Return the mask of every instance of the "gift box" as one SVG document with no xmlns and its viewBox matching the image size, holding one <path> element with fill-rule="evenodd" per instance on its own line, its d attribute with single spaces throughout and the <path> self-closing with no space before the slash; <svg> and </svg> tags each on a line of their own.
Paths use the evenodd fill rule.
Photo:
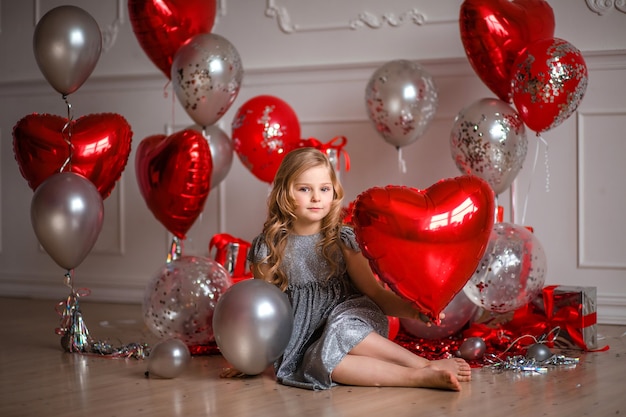
<svg viewBox="0 0 626 417">
<path fill-rule="evenodd" d="M 248 252 L 252 244 L 244 240 L 225 233 L 213 235 L 209 245 L 209 254 L 215 248 L 214 260 L 224 266 L 231 276 L 235 283 L 241 280 L 253 277 L 248 268 L 247 257 Z"/>
<path fill-rule="evenodd" d="M 554 341 L 555 346 L 565 348 L 577 348 L 585 350 L 592 350 L 597 348 L 597 287 L 555 285 L 544 287 L 542 292 L 532 303 L 537 313 L 545 317 L 545 329 L 549 331 L 558 327 L 557 337 Z"/>
</svg>

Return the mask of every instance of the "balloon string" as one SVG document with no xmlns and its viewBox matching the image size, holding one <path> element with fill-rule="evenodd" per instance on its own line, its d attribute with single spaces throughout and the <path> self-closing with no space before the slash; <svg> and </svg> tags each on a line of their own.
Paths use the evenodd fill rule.
<svg viewBox="0 0 626 417">
<path fill-rule="evenodd" d="M 497 357 L 501 357 L 508 351 L 512 348 L 521 340 L 525 338 L 530 338 L 536 343 L 549 343 L 554 342 L 557 338 L 560 332 L 560 328 L 561 327 L 557 326 L 551 330 L 546 334 L 538 339 L 534 336 L 529 334 L 520 336 L 510 343 L 508 347 L 504 351 L 497 355 Z M 550 338 L 551 334 L 553 336 Z"/>
<path fill-rule="evenodd" d="M 397 147 L 398 153 L 398 161 L 399 169 L 402 174 L 405 174 L 406 172 L 406 164 L 402 154 L 402 149 L 401 147 Z"/>
<path fill-rule="evenodd" d="M 58 172 L 63 172 L 67 165 L 70 172 L 71 170 L 71 161 L 73 154 L 72 134 L 72 130 L 73 116 L 72 107 L 68 100 L 67 95 L 63 95 L 63 98 L 66 104 L 67 108 L 67 121 L 62 130 L 63 140 L 67 143 L 68 147 L 68 156 L 63 164 Z"/>
<path fill-rule="evenodd" d="M 525 224 L 525 220 L 528 202 L 532 184 L 532 179 L 536 170 L 538 158 L 539 150 L 539 142 L 535 149 L 535 154 L 529 182 L 527 192 L 524 199 L 524 203 L 522 212 L 521 223 L 519 224 Z M 545 154 L 546 160 L 546 170 L 548 170 L 547 153 L 547 142 L 543 139 L 539 133 L 537 133 L 537 137 L 540 141 L 546 145 L 546 150 Z M 548 190 L 549 177 L 549 173 L 547 171 L 546 184 L 546 190 Z"/>
</svg>

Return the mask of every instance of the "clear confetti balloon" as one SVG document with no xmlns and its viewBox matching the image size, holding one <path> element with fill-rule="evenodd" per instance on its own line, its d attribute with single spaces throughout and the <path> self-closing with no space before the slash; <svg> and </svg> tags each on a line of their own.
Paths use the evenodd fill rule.
<svg viewBox="0 0 626 417">
<path fill-rule="evenodd" d="M 146 288 L 143 303 L 143 314 L 145 323 L 152 332 L 160 338 L 179 338 L 188 345 L 206 344 L 214 341 L 212 322 L 215 308 L 220 297 L 232 284 L 232 279 L 223 266 L 211 259 L 203 257 L 185 256 L 165 264 L 154 276 Z"/>
<path fill-rule="evenodd" d="M 421 137 L 434 117 L 438 106 L 438 93 L 437 88 L 430 74 L 420 64 L 407 60 L 394 60 L 383 65 L 373 73 L 366 87 L 365 96 L 366 109 L 369 117 L 378 132 L 384 140 L 398 148 L 414 142 Z"/>
<path fill-rule="evenodd" d="M 243 77 L 243 69 L 240 55 L 234 46 L 226 39 L 219 35 L 211 33 L 203 33 L 194 36 L 175 53 L 171 69 L 171 78 L 176 96 L 189 116 L 198 124 L 202 126 L 212 125 L 224 115 L 237 97 Z"/>
<path fill-rule="evenodd" d="M 463 173 L 477 176 L 488 182 L 497 196 L 509 187 L 520 171 L 526 158 L 528 145 L 525 126 L 518 114 L 512 107 L 502 100 L 487 98 L 483 98 L 471 104 L 459 112 L 452 127 L 450 139 L 451 155 L 458 169 Z"/>
<path fill-rule="evenodd" d="M 525 305 L 541 292 L 544 285 L 547 268 L 546 256 L 542 246 L 536 236 L 523 226 L 502 222 L 494 225 L 487 249 L 476 270 L 463 289 L 465 293 L 473 302 L 487 310 L 500 313 L 512 311 Z"/>
</svg>

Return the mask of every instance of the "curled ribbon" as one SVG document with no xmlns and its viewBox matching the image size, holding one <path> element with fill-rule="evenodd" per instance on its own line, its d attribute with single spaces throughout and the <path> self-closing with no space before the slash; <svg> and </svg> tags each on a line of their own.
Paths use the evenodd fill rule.
<svg viewBox="0 0 626 417">
<path fill-rule="evenodd" d="M 337 164 L 336 169 L 339 170 L 340 168 L 340 161 L 342 154 L 345 161 L 345 170 L 348 171 L 350 170 L 350 160 L 349 156 L 347 152 L 344 148 L 347 143 L 347 138 L 344 136 L 337 136 L 326 143 L 323 143 L 315 138 L 304 139 L 300 142 L 302 147 L 313 147 L 320 150 L 328 155 L 328 150 L 335 150 L 337 153 Z"/>
</svg>

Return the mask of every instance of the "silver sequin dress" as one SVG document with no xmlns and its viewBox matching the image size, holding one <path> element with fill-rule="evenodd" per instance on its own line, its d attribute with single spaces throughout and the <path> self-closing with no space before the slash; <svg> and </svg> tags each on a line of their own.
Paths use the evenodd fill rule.
<svg viewBox="0 0 626 417">
<path fill-rule="evenodd" d="M 388 319 L 372 300 L 358 292 L 352 285 L 347 273 L 327 279 L 328 264 L 316 247 L 320 234 L 306 236 L 294 235 L 289 236 L 282 267 L 287 275 L 289 283 L 286 293 L 291 301 L 294 313 L 294 326 L 291 338 L 282 357 L 274 364 L 277 379 L 281 384 L 310 389 L 328 389 L 334 385 L 331 376 L 333 370 L 349 351 L 366 337 L 370 332 L 374 331 L 386 337 L 388 332 Z M 267 248 L 261 234 L 253 240 L 248 258 L 251 263 L 258 263 L 267 255 Z M 342 241 L 349 249 L 360 251 L 352 228 L 344 227 L 339 235 Z M 342 256 L 339 262 L 345 266 L 345 262 Z"/>
</svg>

